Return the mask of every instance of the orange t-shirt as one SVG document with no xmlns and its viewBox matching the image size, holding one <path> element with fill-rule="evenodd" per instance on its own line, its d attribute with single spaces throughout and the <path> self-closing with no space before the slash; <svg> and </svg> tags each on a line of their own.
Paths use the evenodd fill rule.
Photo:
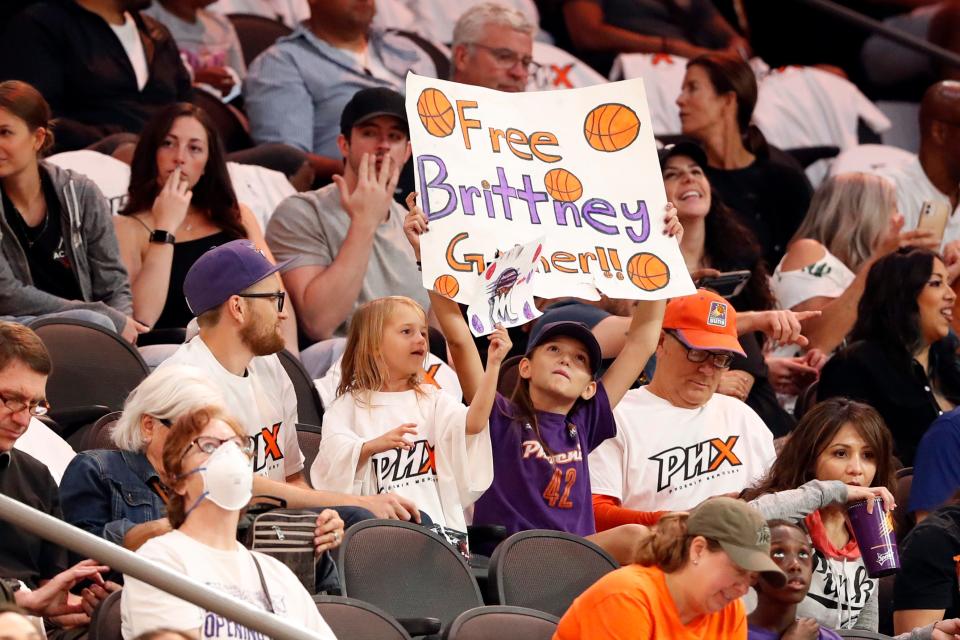
<svg viewBox="0 0 960 640">
<path fill-rule="evenodd" d="M 697 618 L 686 625 L 682 624 L 665 582 L 663 572 L 659 568 L 631 565 L 607 574 L 577 598 L 561 620 L 552 640 L 644 640 L 648 639 L 679 640 L 700 640 L 705 638 L 721 640 L 747 640 L 747 623 L 745 609 L 741 600 L 733 601 L 720 611 Z"/>
</svg>

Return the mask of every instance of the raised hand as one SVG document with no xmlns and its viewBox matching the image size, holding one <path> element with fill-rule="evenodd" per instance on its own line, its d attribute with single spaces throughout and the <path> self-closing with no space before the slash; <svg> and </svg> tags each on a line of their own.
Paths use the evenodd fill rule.
<svg viewBox="0 0 960 640">
<path fill-rule="evenodd" d="M 343 177 L 338 175 L 333 176 L 333 180 L 337 185 L 340 191 L 342 206 L 351 218 L 351 224 L 359 224 L 370 230 L 375 230 L 387 217 L 399 177 L 400 168 L 388 154 L 383 156 L 379 172 L 376 171 L 376 157 L 366 152 L 361 158 L 358 169 L 357 183 L 354 189 L 350 191 Z"/>
<path fill-rule="evenodd" d="M 664 235 L 676 238 L 678 244 L 682 241 L 683 235 L 683 227 L 679 220 L 677 210 L 673 203 L 668 202 L 666 206 L 666 214 L 664 220 Z"/>
<path fill-rule="evenodd" d="M 500 365 L 512 347 L 512 342 L 506 329 L 502 325 L 497 324 L 495 330 L 488 337 L 490 342 L 487 355 L 487 363 L 488 367 L 492 364 Z"/>
<path fill-rule="evenodd" d="M 405 202 L 408 209 L 408 213 L 405 218 L 403 226 L 404 233 L 414 251 L 417 260 L 421 260 L 420 243 L 420 236 L 428 231 L 428 221 L 416 203 L 418 192 L 411 192 L 406 198 Z"/>
<path fill-rule="evenodd" d="M 155 225 L 155 229 L 174 233 L 182 223 L 187 214 L 192 197 L 192 192 L 187 181 L 182 176 L 181 170 L 178 166 L 169 176 L 154 201 L 152 209 Z"/>
</svg>

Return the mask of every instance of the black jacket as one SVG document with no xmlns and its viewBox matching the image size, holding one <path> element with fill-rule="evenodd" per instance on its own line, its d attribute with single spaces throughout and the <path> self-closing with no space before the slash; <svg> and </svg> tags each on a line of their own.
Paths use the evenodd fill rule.
<svg viewBox="0 0 960 640">
<path fill-rule="evenodd" d="M 881 415 L 892 435 L 896 454 L 904 466 L 912 466 L 918 444 L 930 425 L 942 412 L 932 392 L 930 380 L 923 368 L 916 360 L 900 361 L 885 346 L 873 341 L 862 340 L 853 343 L 835 354 L 822 370 L 817 390 L 817 400 L 823 400 L 837 396 L 843 396 L 869 404 Z M 951 340 L 943 340 L 931 346 L 930 359 L 933 369 L 942 358 L 954 359 Z M 946 398 L 955 403 L 959 400 L 957 392 L 950 380 L 944 380 L 939 388 Z"/>
<path fill-rule="evenodd" d="M 146 121 L 162 107 L 177 101 L 189 100 L 191 93 L 190 79 L 171 34 L 164 26 L 147 16 L 134 14 L 144 48 L 149 70 L 149 79 L 142 91 L 138 90 L 134 70 L 120 41 L 106 21 L 70 0 L 52 0 L 27 7 L 8 24 L 0 40 L 0 80 L 17 79 L 28 82 L 37 88 L 50 104 L 57 122 L 55 127 L 56 151 L 62 151 L 85 147 L 112 133 L 125 132 L 139 133 Z"/>
</svg>

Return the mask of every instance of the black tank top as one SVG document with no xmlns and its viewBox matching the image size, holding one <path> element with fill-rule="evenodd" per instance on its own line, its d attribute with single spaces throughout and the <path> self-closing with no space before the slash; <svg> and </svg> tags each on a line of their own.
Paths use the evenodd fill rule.
<svg viewBox="0 0 960 640">
<path fill-rule="evenodd" d="M 187 306 L 183 290 L 183 286 L 186 274 L 199 257 L 212 248 L 226 243 L 234 239 L 224 230 L 211 235 L 188 241 L 175 243 L 172 262 L 170 279 L 166 301 L 162 312 L 153 329 L 184 328 L 194 316 Z"/>
</svg>

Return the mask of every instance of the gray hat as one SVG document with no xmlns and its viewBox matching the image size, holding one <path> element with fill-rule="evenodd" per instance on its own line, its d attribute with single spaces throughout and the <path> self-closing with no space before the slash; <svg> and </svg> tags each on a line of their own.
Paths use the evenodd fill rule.
<svg viewBox="0 0 960 640">
<path fill-rule="evenodd" d="M 733 562 L 743 569 L 761 573 L 774 587 L 783 587 L 786 582 L 785 574 L 770 557 L 770 547 L 771 535 L 769 527 L 761 514 L 743 501 L 727 497 L 716 497 L 703 502 L 691 511 L 687 524 L 687 534 L 698 535 L 718 542 Z"/>
</svg>

